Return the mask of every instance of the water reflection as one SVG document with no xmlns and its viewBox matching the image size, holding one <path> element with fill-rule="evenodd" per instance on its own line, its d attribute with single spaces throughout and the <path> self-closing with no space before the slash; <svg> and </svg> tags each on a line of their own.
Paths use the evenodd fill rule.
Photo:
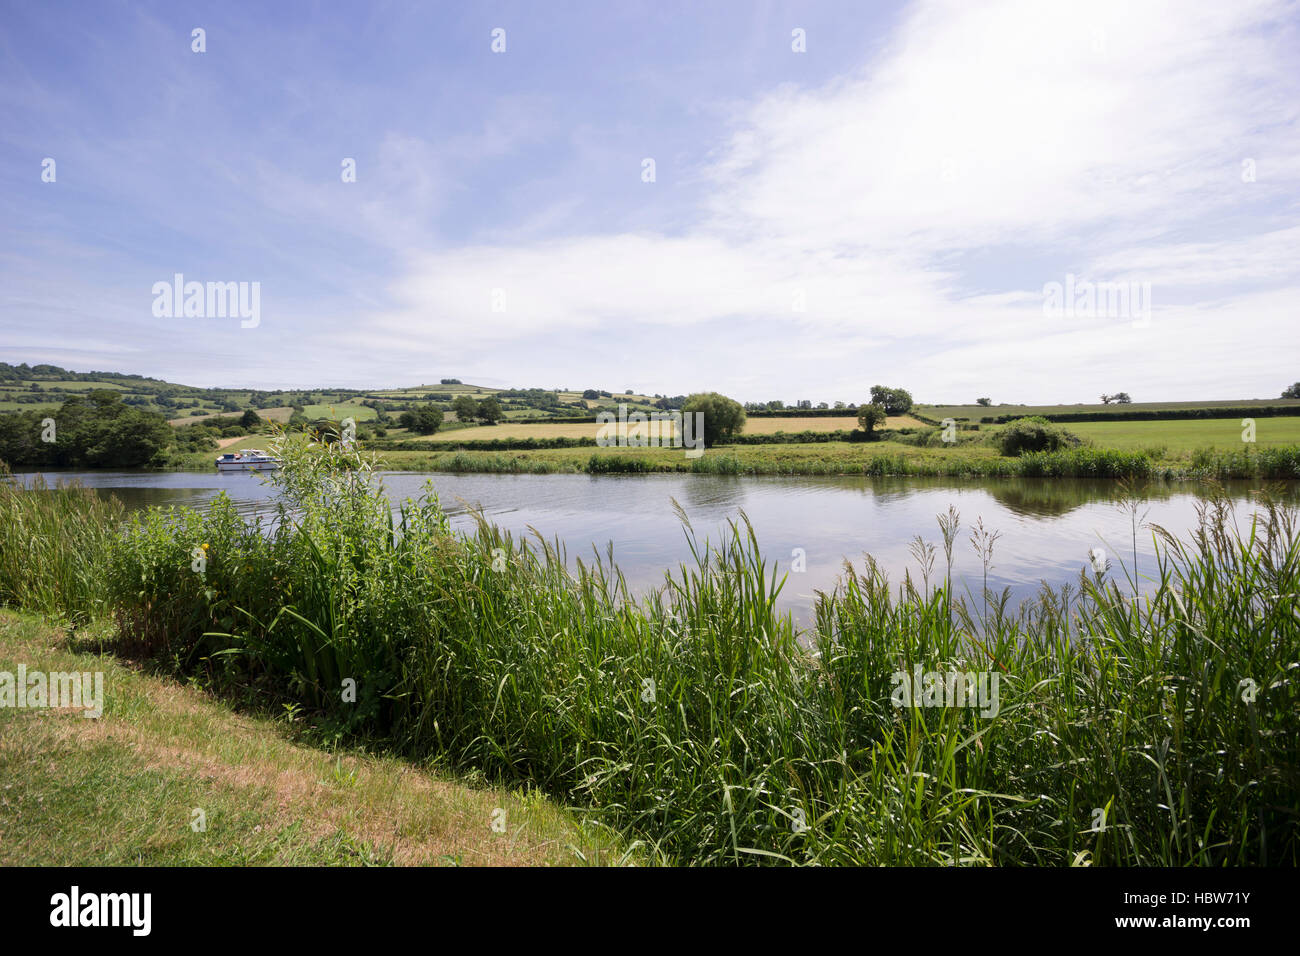
<svg viewBox="0 0 1300 956">
<path fill-rule="evenodd" d="M 907 478 L 761 477 L 686 475 L 431 475 L 400 472 L 381 475 L 390 498 L 419 497 L 430 480 L 457 529 L 472 530 L 471 508 L 481 507 L 486 515 L 518 538 L 534 528 L 546 538 L 564 541 L 571 560 L 612 549 L 631 586 L 644 589 L 660 584 L 665 570 L 691 558 L 672 501 L 683 506 L 700 539 L 717 538 L 742 509 L 753 522 L 766 557 L 789 575 L 781 599 L 805 618 L 817 590 L 831 590 L 846 558 L 861 570 L 868 552 L 898 582 L 907 568 L 917 571 L 909 546 L 916 536 L 939 543 L 937 517 L 953 505 L 961 514 L 963 528 L 954 547 L 954 575 L 959 589 L 979 592 L 982 568 L 969 542 L 970 527 L 982 517 L 985 527 L 1001 532 L 988 582 L 995 591 L 1010 587 L 1014 602 L 1033 596 L 1043 580 L 1056 587 L 1076 580 L 1094 546 L 1130 561 L 1133 546 L 1129 516 L 1116 504 L 1121 487 L 1114 481 L 1023 479 L 976 480 Z M 274 489 L 258 475 L 124 472 L 47 473 L 47 478 L 75 478 L 105 494 L 117 495 L 128 507 L 203 505 L 223 490 L 248 517 L 274 510 Z M 1181 535 L 1196 525 L 1196 506 L 1206 490 L 1194 484 L 1153 483 L 1139 489 L 1149 519 Z M 1250 483 L 1226 484 L 1243 516 L 1251 511 Z M 1151 533 L 1143 530 L 1137 541 L 1138 559 L 1150 571 Z M 1300 485 L 1292 482 L 1280 488 L 1288 500 L 1300 499 Z M 806 571 L 794 571 L 791 560 L 798 551 L 806 555 Z"/>
</svg>

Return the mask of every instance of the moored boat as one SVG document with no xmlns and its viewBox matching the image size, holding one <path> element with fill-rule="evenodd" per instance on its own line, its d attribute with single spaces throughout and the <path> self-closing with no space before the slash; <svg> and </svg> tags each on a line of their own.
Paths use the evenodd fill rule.
<svg viewBox="0 0 1300 956">
<path fill-rule="evenodd" d="M 258 449 L 241 449 L 239 453 L 227 453 L 220 456 L 216 459 L 216 466 L 219 472 L 232 471 L 269 471 L 280 467 L 280 460 Z"/>
</svg>

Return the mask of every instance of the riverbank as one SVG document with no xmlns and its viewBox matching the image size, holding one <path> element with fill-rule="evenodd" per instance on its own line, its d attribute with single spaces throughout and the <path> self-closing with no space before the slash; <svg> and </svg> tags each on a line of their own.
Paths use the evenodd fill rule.
<svg viewBox="0 0 1300 956">
<path fill-rule="evenodd" d="M 617 839 L 542 797 L 476 783 L 355 748 L 322 748 L 305 713 L 285 719 L 240 712 L 194 685 L 151 674 L 114 655 L 112 634 L 102 626 L 70 631 L 33 614 L 0 610 L 0 673 L 101 672 L 104 692 L 102 717 L 90 720 L 71 710 L 0 707 L 0 866 L 203 865 L 564 865 L 586 862 L 615 863 L 625 858 Z"/>
<path fill-rule="evenodd" d="M 1003 456 L 983 432 L 960 431 L 954 444 L 941 441 L 937 430 L 885 431 L 879 441 L 845 440 L 837 431 L 803 442 L 804 435 L 755 434 L 744 441 L 715 447 L 691 458 L 681 448 L 597 447 L 591 438 L 553 437 L 471 442 L 445 438 L 362 441 L 358 447 L 375 457 L 377 467 L 389 470 L 459 473 L 559 474 L 683 473 L 737 475 L 998 478 L 1123 478 L 1171 480 L 1234 479 L 1300 480 L 1300 443 L 1294 442 L 1300 419 L 1268 420 L 1265 436 L 1258 445 L 1242 442 L 1236 421 L 1230 435 L 1219 421 L 1110 423 L 1077 425 L 1088 444 L 1053 452 Z M 203 452 L 173 457 L 171 470 L 212 471 L 214 454 Z M 241 447 L 270 447 L 276 436 L 268 434 L 229 440 Z"/>
<path fill-rule="evenodd" d="M 378 467 L 393 470 L 540 474 L 563 473 L 682 473 L 748 475 L 837 475 L 922 477 L 1149 478 L 1168 480 L 1219 479 L 1300 480 L 1300 445 L 1252 449 L 1179 452 L 1110 449 L 1087 446 L 1055 452 L 1029 453 L 1016 457 L 1001 456 L 995 449 L 976 443 L 934 448 L 885 441 L 868 443 L 834 442 L 718 446 L 690 459 L 678 448 L 585 448 L 484 451 L 468 449 L 440 452 L 389 450 L 374 452 Z"/>
<path fill-rule="evenodd" d="M 635 599 L 619 570 L 602 562 L 571 567 L 549 543 L 518 541 L 484 521 L 473 535 L 454 534 L 436 501 L 408 501 L 400 514 L 365 480 L 327 460 L 349 455 L 290 442 L 278 480 L 302 517 L 273 536 L 248 524 L 220 496 L 205 510 L 144 511 L 126 525 L 93 493 L 0 491 L 0 600 L 50 613 L 113 621 L 118 646 L 228 694 L 311 712 L 350 742 L 540 790 L 679 862 L 927 865 L 1294 865 L 1300 858 L 1300 692 L 1291 676 L 1300 660 L 1300 538 L 1295 509 L 1264 500 L 1260 519 L 1235 528 L 1230 501 L 1208 494 L 1197 532 L 1181 540 L 1156 529 L 1159 553 L 1139 568 L 1105 556 L 1071 588 L 1047 591 L 1017 609 L 991 590 L 960 599 L 952 587 L 953 549 L 974 547 L 989 571 L 997 538 L 980 522 L 967 529 L 954 511 L 940 516 L 941 542 L 915 545 L 916 569 L 895 589 L 870 561 L 817 600 L 813 624 L 802 630 L 776 605 L 783 580 L 743 519 L 706 548 L 687 530 L 694 557 L 652 595 Z M 1152 582 L 1139 597 L 1138 573 Z"/>
</svg>

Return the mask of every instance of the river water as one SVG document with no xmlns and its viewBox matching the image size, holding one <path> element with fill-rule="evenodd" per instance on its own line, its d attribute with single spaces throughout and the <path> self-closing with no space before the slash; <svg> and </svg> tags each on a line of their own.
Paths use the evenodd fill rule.
<svg viewBox="0 0 1300 956">
<path fill-rule="evenodd" d="M 962 524 L 954 549 L 954 577 L 958 592 L 978 595 L 984 568 L 969 539 L 977 519 L 1000 536 L 994 545 L 988 584 L 997 592 L 1010 587 L 1014 602 L 1032 596 L 1043 581 L 1055 587 L 1076 581 L 1093 548 L 1102 548 L 1119 576 L 1118 560 L 1132 565 L 1134 552 L 1131 515 L 1117 505 L 1117 482 L 1050 479 L 954 479 L 830 477 L 744 477 L 700 475 L 522 475 L 385 472 L 381 478 L 393 501 L 420 495 L 430 481 L 457 528 L 472 528 L 471 509 L 480 507 L 493 522 L 521 536 L 531 528 L 566 545 L 570 559 L 606 553 L 608 544 L 630 584 L 642 590 L 662 582 L 664 571 L 691 559 L 682 526 L 672 506 L 674 499 L 686 511 L 700 539 L 716 539 L 742 510 L 754 524 L 763 554 L 788 575 L 781 602 L 806 620 L 817 590 L 830 590 L 846 559 L 860 570 L 869 552 L 897 583 L 907 568 L 920 580 L 910 544 L 919 535 L 939 549 L 935 570 L 940 578 L 944 562 L 937 516 L 955 506 Z M 130 472 L 46 472 L 47 481 L 74 479 L 119 498 L 130 508 L 180 505 L 201 506 L 224 491 L 247 516 L 272 509 L 276 491 L 259 475 L 244 473 Z M 1196 525 L 1196 508 L 1203 500 L 1204 488 L 1192 483 L 1157 483 L 1145 488 L 1138 516 L 1182 536 Z M 1255 508 L 1251 483 L 1228 483 L 1242 526 Z M 1141 576 L 1154 571 L 1152 532 L 1139 528 L 1136 550 Z M 1292 503 L 1300 498 L 1296 482 L 1282 489 Z"/>
</svg>

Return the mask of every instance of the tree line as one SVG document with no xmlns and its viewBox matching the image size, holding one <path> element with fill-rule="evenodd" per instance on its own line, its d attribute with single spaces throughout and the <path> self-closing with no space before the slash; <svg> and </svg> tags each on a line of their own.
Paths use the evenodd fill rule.
<svg viewBox="0 0 1300 956">
<path fill-rule="evenodd" d="M 0 415 L 0 459 L 12 466 L 123 468 L 162 464 L 173 439 L 173 431 L 162 415 L 126 405 L 115 390 L 94 390 L 86 396 L 68 398 L 54 414 L 29 411 Z"/>
</svg>

